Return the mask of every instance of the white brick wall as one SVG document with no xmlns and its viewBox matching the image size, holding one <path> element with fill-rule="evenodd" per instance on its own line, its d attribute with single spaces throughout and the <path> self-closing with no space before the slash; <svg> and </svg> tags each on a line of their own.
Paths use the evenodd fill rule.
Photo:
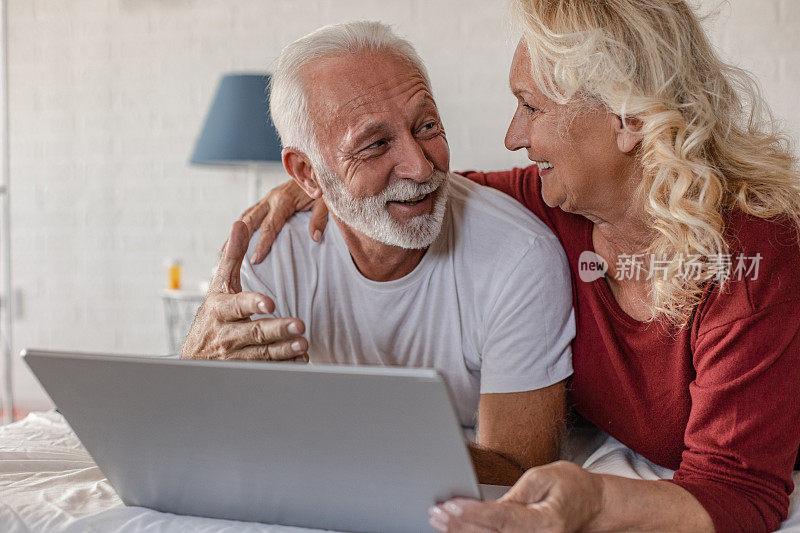
<svg viewBox="0 0 800 533">
<path fill-rule="evenodd" d="M 199 282 L 211 268 L 232 220 L 246 207 L 247 177 L 237 172 L 188 167 L 187 160 L 221 72 L 264 71 L 284 44 L 323 24 L 355 19 L 377 19 L 390 23 L 415 44 L 431 70 L 435 93 L 448 131 L 454 168 L 506 168 L 526 162 L 524 157 L 504 151 L 502 140 L 514 103 L 507 89 L 507 70 L 516 38 L 508 32 L 506 14 L 500 3 L 483 0 L 387 0 L 382 2 L 347 0 L 10 0 L 9 13 L 13 267 L 14 285 L 22 289 L 24 316 L 14 322 L 14 350 L 30 347 L 164 353 L 166 346 L 163 312 L 158 294 L 164 282 L 163 258 L 176 255 L 185 259 L 187 279 Z M 762 81 L 769 102 L 794 133 L 800 132 L 800 111 L 795 104 L 800 72 L 800 0 L 730 0 L 707 25 L 727 58 L 754 71 Z M 23 409 L 41 408 L 50 405 L 20 361 L 15 362 L 16 399 Z M 702 1 L 703 12 L 715 10 L 721 0 Z"/>
</svg>

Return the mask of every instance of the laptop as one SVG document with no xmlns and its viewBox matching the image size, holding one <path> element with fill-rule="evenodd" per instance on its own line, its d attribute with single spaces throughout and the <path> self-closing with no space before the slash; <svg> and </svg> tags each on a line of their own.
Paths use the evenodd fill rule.
<svg viewBox="0 0 800 533">
<path fill-rule="evenodd" d="M 481 498 L 481 493 L 447 386 L 436 370 L 375 367 L 325 366 L 259 362 L 195 361 L 150 357 L 23 350 L 24 359 L 125 504 L 178 514 L 357 532 L 401 532 L 429 530 L 427 508 L 455 496 Z M 498 497 L 504 490 L 484 485 L 488 497 Z"/>
</svg>

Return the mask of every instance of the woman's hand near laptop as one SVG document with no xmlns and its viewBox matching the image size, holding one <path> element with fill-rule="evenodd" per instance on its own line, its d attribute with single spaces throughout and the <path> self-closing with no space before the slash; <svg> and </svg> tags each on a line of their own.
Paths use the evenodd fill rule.
<svg viewBox="0 0 800 533">
<path fill-rule="evenodd" d="M 250 237 L 260 227 L 261 231 L 254 255 L 250 258 L 253 264 L 259 264 L 267 255 L 278 234 L 289 218 L 297 212 L 311 210 L 312 214 L 309 229 L 313 241 L 320 242 L 327 223 L 328 213 L 326 205 L 322 200 L 315 200 L 309 197 L 292 179 L 272 189 L 257 203 L 249 208 L 241 215 L 240 220 L 246 224 Z"/>
<path fill-rule="evenodd" d="M 484 503 L 462 498 L 457 498 L 430 508 L 430 523 L 436 530 L 447 533 L 491 533 L 495 532 L 564 531 L 592 530 L 599 513 L 603 507 L 604 491 L 603 481 L 600 475 L 590 473 L 574 464 L 564 461 L 553 463 L 529 469 L 505 495 L 495 502 Z"/>
<path fill-rule="evenodd" d="M 481 533 L 542 531 L 547 532 L 598 531 L 684 531 L 701 532 L 715 530 L 709 516 L 697 511 L 703 509 L 694 497 L 678 485 L 590 472 L 571 462 L 558 461 L 553 463 L 529 469 L 506 494 L 495 502 L 482 502 L 457 497 L 430 509 L 430 523 L 435 529 L 444 533 Z M 642 514 L 654 525 L 644 528 L 640 526 Z"/>
<path fill-rule="evenodd" d="M 240 269 L 248 247 L 249 235 L 245 222 L 238 221 L 233 225 L 228 241 L 224 247 L 221 261 L 211 283 L 207 297 L 199 309 L 182 349 L 181 358 L 186 359 L 288 360 L 307 360 L 308 341 L 302 337 L 305 327 L 301 320 L 294 318 L 266 318 L 251 320 L 251 314 L 273 314 L 275 306 L 273 301 L 263 294 L 241 291 Z"/>
</svg>

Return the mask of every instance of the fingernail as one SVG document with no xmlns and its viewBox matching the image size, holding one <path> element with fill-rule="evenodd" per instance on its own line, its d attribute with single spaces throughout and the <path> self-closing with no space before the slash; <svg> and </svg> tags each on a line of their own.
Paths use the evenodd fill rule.
<svg viewBox="0 0 800 533">
<path fill-rule="evenodd" d="M 432 516 L 429 520 L 429 524 L 435 529 L 438 531 L 445 533 L 447 530 L 447 524 L 446 522 L 442 522 L 433 517 Z"/>
<path fill-rule="evenodd" d="M 303 351 L 303 347 L 301 342 L 300 341 L 296 341 L 291 344 L 291 346 L 292 350 L 296 353 L 300 353 Z"/>
<path fill-rule="evenodd" d="M 313 238 L 314 241 L 319 242 L 320 242 L 321 238 L 322 238 L 322 234 L 320 230 L 316 230 L 314 233 Z"/>
<path fill-rule="evenodd" d="M 288 327 L 287 329 L 290 334 L 294 335 L 298 335 L 300 334 L 300 330 L 299 326 L 296 322 L 292 322 Z"/>
<path fill-rule="evenodd" d="M 462 514 L 463 510 L 460 505 L 452 502 L 446 502 L 443 507 L 446 511 L 451 514 L 455 516 L 459 516 Z"/>
<path fill-rule="evenodd" d="M 438 506 L 434 506 L 429 509 L 429 513 L 434 519 L 439 521 L 443 523 L 447 523 L 449 519 L 449 515 Z"/>
<path fill-rule="evenodd" d="M 259 253 L 255 253 L 252 257 L 251 262 L 255 264 L 259 263 L 262 259 L 263 259 Z"/>
<path fill-rule="evenodd" d="M 260 311 L 265 314 L 268 314 L 268 312 L 266 304 L 264 301 L 260 301 L 257 306 Z"/>
</svg>

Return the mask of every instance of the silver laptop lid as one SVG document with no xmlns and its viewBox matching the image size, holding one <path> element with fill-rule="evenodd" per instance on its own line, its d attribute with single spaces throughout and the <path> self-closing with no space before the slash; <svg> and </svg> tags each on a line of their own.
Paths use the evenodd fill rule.
<svg viewBox="0 0 800 533">
<path fill-rule="evenodd" d="M 25 350 L 22 356 L 125 503 L 173 513 L 351 531 L 427 531 L 427 507 L 454 496 L 479 498 L 477 482 L 448 391 L 441 377 L 433 370 L 372 367 L 317 366 L 281 363 L 197 361 Z"/>
</svg>

